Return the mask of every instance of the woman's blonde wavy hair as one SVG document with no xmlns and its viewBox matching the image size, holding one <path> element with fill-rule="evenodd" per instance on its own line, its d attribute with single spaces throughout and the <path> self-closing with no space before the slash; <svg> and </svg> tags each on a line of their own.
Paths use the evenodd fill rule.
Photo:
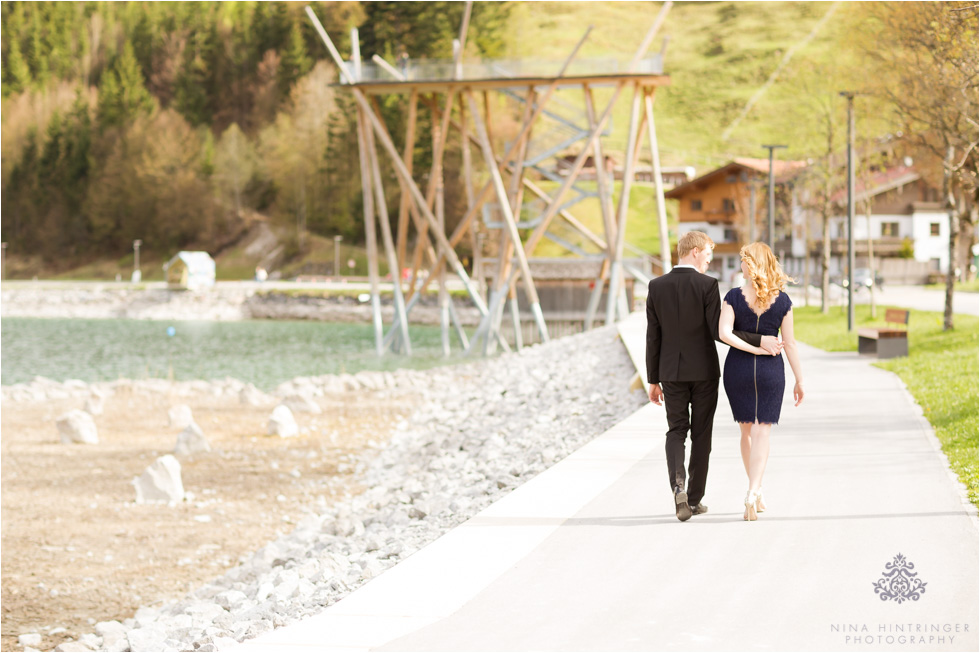
<svg viewBox="0 0 980 653">
<path fill-rule="evenodd" d="M 768 245 L 762 242 L 755 242 L 743 246 L 740 251 L 740 257 L 745 262 L 749 272 L 751 282 L 755 291 L 757 308 L 767 310 L 792 278 L 785 274 L 779 262 Z"/>
</svg>

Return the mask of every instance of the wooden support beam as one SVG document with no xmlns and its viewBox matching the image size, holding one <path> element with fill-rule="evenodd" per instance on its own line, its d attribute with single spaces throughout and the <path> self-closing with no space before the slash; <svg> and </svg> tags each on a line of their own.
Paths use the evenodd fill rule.
<svg viewBox="0 0 980 653">
<path fill-rule="evenodd" d="M 617 100 L 626 83 L 621 81 L 616 87 L 612 97 L 603 113 L 596 122 L 595 127 L 591 130 L 585 146 L 573 165 L 565 181 L 555 196 L 552 204 L 548 207 L 543 215 L 540 223 L 525 243 L 525 251 L 528 256 L 532 256 L 535 248 L 540 241 L 558 210 L 565 195 L 576 180 L 586 159 L 592 148 L 592 141 L 600 134 L 609 118 Z M 647 50 L 655 35 L 662 25 L 673 2 L 668 0 L 662 8 L 637 51 L 626 72 L 631 75 Z"/>
<path fill-rule="evenodd" d="M 478 293 L 474 290 L 467 274 L 455 252 L 449 244 L 445 234 L 438 230 L 438 222 L 404 164 L 391 139 L 380 120 L 370 109 L 367 99 L 359 89 L 353 88 L 352 92 L 358 104 L 364 111 L 382 146 L 394 164 L 397 173 L 408 188 L 417 207 L 433 232 L 440 251 L 448 260 L 466 288 L 468 293 L 481 314 L 486 315 L 487 307 Z"/>
<path fill-rule="evenodd" d="M 378 101 L 377 97 L 370 97 L 369 101 L 381 127 L 387 136 L 388 140 L 393 140 L 385 125 L 380 105 Z M 410 201 L 409 206 L 409 214 L 418 232 L 425 224 L 425 220 L 419 213 L 414 203 Z M 435 250 L 430 243 L 426 245 L 425 250 L 430 262 L 434 264 L 437 259 Z M 400 192 L 411 200 L 410 192 L 404 185 L 403 179 L 396 174 L 396 178 L 399 184 Z"/>
<path fill-rule="evenodd" d="M 443 356 L 448 357 L 451 352 L 450 345 L 449 324 L 450 320 L 449 309 L 449 296 L 447 291 L 445 271 L 443 266 L 438 272 L 440 321 Z M 440 232 L 445 233 L 444 185 L 441 162 L 440 162 L 438 174 L 435 178 L 435 214 Z M 444 150 L 438 142 L 439 134 L 433 132 L 433 151 Z"/>
<path fill-rule="evenodd" d="M 533 129 L 529 129 L 523 139 L 515 145 L 518 149 L 513 165 L 510 169 L 511 173 L 511 179 L 509 189 L 509 194 L 512 212 L 516 218 L 520 218 L 523 196 L 523 186 L 521 182 L 524 178 L 524 165 L 528 147 Z M 522 117 L 522 124 L 529 120 L 536 97 L 536 93 L 533 87 L 528 87 L 524 113 Z"/>
<path fill-rule="evenodd" d="M 524 252 L 514 216 L 489 138 L 483 121 L 477 119 L 478 111 L 475 99 L 470 91 L 466 91 L 467 98 L 487 167 L 490 172 L 505 223 L 505 230 L 512 242 L 516 252 L 520 269 L 524 280 L 525 291 L 528 303 L 536 318 L 543 343 L 549 340 L 540 305 L 527 259 Z"/>
<path fill-rule="evenodd" d="M 613 217 L 612 197 L 613 193 L 613 179 L 606 179 L 605 163 L 601 146 L 601 140 L 597 134 L 593 140 L 593 156 L 596 163 L 597 187 L 605 235 L 607 255 L 610 259 L 613 254 L 612 245 L 615 241 L 615 223 Z M 593 93 L 591 87 L 584 85 L 584 91 L 586 110 L 590 129 L 594 129 L 596 119 Z"/>
<path fill-rule="evenodd" d="M 403 186 L 400 198 L 398 219 L 397 236 L 398 283 L 401 284 L 401 270 L 407 265 L 407 242 L 411 201 L 408 191 Z M 403 161 L 410 175 L 413 173 L 413 156 L 417 119 L 418 92 L 412 88 L 409 99 L 409 111 L 407 119 L 405 143 L 403 155 Z"/>
<path fill-rule="evenodd" d="M 658 212 L 658 221 L 660 240 L 660 253 L 662 264 L 662 274 L 668 273 L 671 268 L 670 246 L 666 211 L 663 184 L 658 145 L 653 112 L 655 88 L 645 88 L 644 93 L 645 110 L 652 158 L 652 163 Z"/>
<path fill-rule="evenodd" d="M 357 117 L 357 133 L 358 139 L 363 206 L 365 223 L 369 276 L 371 291 L 372 313 L 375 336 L 376 352 L 379 356 L 383 354 L 383 325 L 381 316 L 377 256 L 374 205 L 372 193 L 371 173 L 368 158 L 365 127 L 365 111 L 371 113 L 369 109 L 358 108 Z"/>
<path fill-rule="evenodd" d="M 441 123 L 438 132 L 433 132 L 433 160 L 426 195 L 426 201 L 430 212 L 434 207 L 437 189 L 442 182 L 443 168 L 443 158 L 448 135 L 452 110 L 457 90 L 455 86 L 451 86 L 447 93 L 445 109 L 441 117 Z M 428 246 L 429 242 L 427 225 L 423 224 L 417 235 L 418 240 L 413 261 L 413 269 L 411 278 L 410 293 L 414 291 L 417 281 L 423 249 Z M 434 112 L 433 124 L 437 118 Z"/>
<path fill-rule="evenodd" d="M 377 54 L 374 54 L 371 59 L 379 66 L 399 81 L 406 81 L 404 75 L 385 60 Z M 417 89 L 413 88 L 412 91 L 417 93 Z"/>
<path fill-rule="evenodd" d="M 354 69 L 354 77 L 359 83 L 362 79 L 361 53 L 360 50 L 358 29 L 354 26 L 351 30 L 351 38 L 352 58 Z"/>
<path fill-rule="evenodd" d="M 472 9 L 472 0 L 467 0 L 461 25 L 458 40 L 459 46 L 454 58 L 454 75 L 455 79 L 462 79 L 462 71 L 461 67 L 463 54 L 465 49 L 467 35 Z"/>
<path fill-rule="evenodd" d="M 465 223 L 463 230 L 471 233 L 471 247 L 473 254 L 473 271 L 479 271 L 482 267 L 482 255 L 480 238 L 476 227 L 468 228 L 472 219 L 470 212 L 474 211 L 475 200 L 473 182 L 473 171 L 472 160 L 466 116 L 465 103 L 463 97 L 459 95 L 459 130 L 461 134 L 461 147 L 463 163 L 463 178 L 464 190 L 467 203 L 467 213 L 461 223 Z M 476 276 L 481 293 L 485 292 L 481 273 Z M 451 237 L 450 241 L 455 246 Z"/>
<path fill-rule="evenodd" d="M 515 293 L 511 292 L 509 297 L 510 309 L 515 336 L 514 340 L 515 344 L 515 349 L 519 351 L 523 348 L 523 337 L 519 312 L 519 303 Z"/>
<path fill-rule="evenodd" d="M 331 56 L 338 68 L 339 73 L 348 84 L 354 84 L 356 80 L 351 75 L 347 70 L 343 60 L 318 18 L 309 5 L 306 5 L 305 11 L 313 24 L 316 30 L 325 44 Z"/>
<path fill-rule="evenodd" d="M 402 354 L 411 355 L 411 344 L 407 326 L 408 322 L 404 299 L 397 272 L 398 264 L 397 255 L 391 229 L 383 185 L 379 161 L 372 131 L 362 124 L 366 148 L 372 171 L 375 196 L 375 203 L 381 228 L 382 237 L 388 263 L 392 278 L 396 320 L 399 330 L 400 339 L 402 346 Z M 392 330 L 397 327 L 393 323 Z"/>
<path fill-rule="evenodd" d="M 630 63 L 627 70 L 632 73 L 651 45 L 656 34 L 662 25 L 673 3 L 672 0 L 667 0 L 662 6 L 660 11 L 655 19 L 654 23 L 648 31 Z"/>
<path fill-rule="evenodd" d="M 598 236 L 578 220 L 569 212 L 563 209 L 557 214 L 594 244 L 602 250 L 608 250 L 609 246 L 607 242 Z M 544 191 L 533 182 L 526 178 L 523 178 L 523 185 L 535 195 L 546 202 L 551 202 L 552 198 Z"/>
<path fill-rule="evenodd" d="M 556 77 L 551 80 L 530 116 L 524 123 L 521 130 L 512 146 L 506 149 L 500 165 L 502 168 L 508 165 L 517 155 L 516 144 L 527 138 L 534 123 L 540 116 L 548 102 L 562 80 L 563 76 L 587 38 L 593 28 L 589 26 L 564 62 Z M 476 200 L 459 225 L 464 229 L 475 216 L 492 194 L 493 186 L 492 180 L 487 182 L 478 195 Z M 453 123 L 462 133 L 479 146 L 476 138 L 466 133 L 458 123 Z M 423 285 L 423 289 L 428 285 L 428 278 Z M 441 261 L 435 265 L 437 269 L 442 263 Z M 432 103 L 427 102 L 432 107 L 436 106 Z"/>
<path fill-rule="evenodd" d="M 621 193 L 617 210 L 617 226 L 615 248 L 611 264 L 610 284 L 607 299 L 606 324 L 614 324 L 616 317 L 618 300 L 623 278 L 622 261 L 630 193 L 634 178 L 641 109 L 642 92 L 638 85 L 635 89 L 631 109 L 626 158 Z"/>
<path fill-rule="evenodd" d="M 359 89 L 353 88 L 353 95 L 359 107 L 359 121 L 363 123 L 365 117 L 377 135 L 383 147 L 393 162 L 399 178 L 409 191 L 414 202 L 431 228 L 436 228 L 435 237 L 443 256 L 450 261 L 476 307 L 484 316 L 487 312 L 487 307 L 481 296 L 474 289 L 464 268 L 443 233 L 439 231 L 437 221 L 397 151 L 380 118 L 374 114 L 364 94 Z M 343 76 L 349 83 L 353 82 L 350 75 L 343 66 L 343 61 L 322 25 L 311 8 L 307 6 L 305 10 L 328 49 Z M 361 154 L 362 179 L 367 177 L 364 173 L 365 168 L 363 130 L 359 129 L 359 147 Z M 380 302 L 378 302 L 378 318 L 375 322 L 380 323 Z M 378 345 L 379 355 L 382 350 L 383 343 L 379 340 Z M 367 192 L 365 202 L 370 201 L 370 192 Z M 408 310 L 406 306 L 406 322 Z"/>
</svg>

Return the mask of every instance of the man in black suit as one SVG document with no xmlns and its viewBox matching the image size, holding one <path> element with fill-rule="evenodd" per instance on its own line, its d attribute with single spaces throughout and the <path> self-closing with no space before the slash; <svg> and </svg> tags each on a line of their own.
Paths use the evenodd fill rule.
<svg viewBox="0 0 980 653">
<path fill-rule="evenodd" d="M 678 264 L 667 274 L 652 280 L 649 285 L 647 304 L 646 364 L 650 400 L 659 406 L 665 399 L 668 424 L 665 447 L 670 484 L 674 493 L 676 516 L 684 522 L 694 514 L 706 513 L 708 509 L 700 502 L 704 495 L 711 444 L 713 418 L 717 404 L 720 369 L 714 341 L 719 339 L 720 295 L 717 280 L 705 274 L 712 257 L 714 244 L 704 232 L 692 231 L 683 235 L 678 242 Z M 778 354 L 781 345 L 775 337 L 737 331 L 735 335 L 754 346 L 760 346 L 772 355 Z M 687 487 L 685 492 L 685 443 L 690 430 L 692 444 Z"/>
</svg>

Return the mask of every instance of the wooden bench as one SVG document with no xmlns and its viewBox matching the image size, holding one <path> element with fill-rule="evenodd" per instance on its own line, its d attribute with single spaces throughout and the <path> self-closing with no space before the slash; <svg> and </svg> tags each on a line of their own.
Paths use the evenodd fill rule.
<svg viewBox="0 0 980 653">
<path fill-rule="evenodd" d="M 867 327 L 858 329 L 858 354 L 875 355 L 879 358 L 890 358 L 904 356 L 908 356 L 908 330 L 909 310 L 887 309 L 885 319 L 887 326 L 878 328 Z M 897 326 L 891 325 L 903 325 L 904 328 Z"/>
</svg>

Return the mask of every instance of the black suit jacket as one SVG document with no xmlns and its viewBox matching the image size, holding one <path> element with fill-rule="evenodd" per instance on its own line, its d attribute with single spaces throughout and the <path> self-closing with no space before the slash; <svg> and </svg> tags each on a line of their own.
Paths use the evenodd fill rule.
<svg viewBox="0 0 980 653">
<path fill-rule="evenodd" d="M 717 379 L 720 375 L 718 356 L 714 343 L 718 338 L 718 326 L 720 315 L 720 296 L 718 281 L 691 268 L 675 268 L 670 272 L 651 281 L 648 287 L 646 352 L 647 380 L 652 384 L 668 381 L 696 381 Z M 759 346 L 762 335 L 749 332 L 734 332 L 737 336 L 754 346 Z"/>
</svg>

